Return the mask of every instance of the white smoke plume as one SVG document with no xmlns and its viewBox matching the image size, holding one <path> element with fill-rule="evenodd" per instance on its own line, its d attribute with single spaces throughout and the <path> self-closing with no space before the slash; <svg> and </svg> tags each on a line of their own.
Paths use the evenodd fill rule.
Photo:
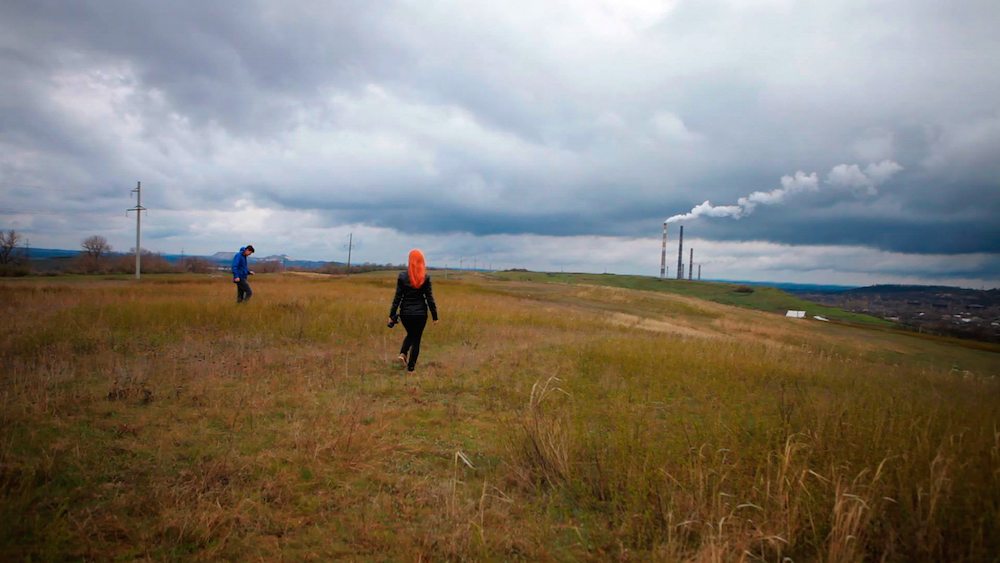
<svg viewBox="0 0 1000 563">
<path fill-rule="evenodd" d="M 904 170 L 902 166 L 892 160 L 883 160 L 882 162 L 869 164 L 863 172 L 856 164 L 852 165 L 841 164 L 831 170 L 827 177 L 826 183 L 833 185 L 851 188 L 872 196 L 877 195 L 877 186 L 885 182 L 895 173 Z"/>
<path fill-rule="evenodd" d="M 781 178 L 782 187 L 768 192 L 757 191 L 738 199 L 737 205 L 721 206 L 713 206 L 708 200 L 696 206 L 688 213 L 675 215 L 667 219 L 665 223 L 671 223 L 695 219 L 699 217 L 729 217 L 737 219 L 750 215 L 758 205 L 775 205 L 783 202 L 786 196 L 801 192 L 819 192 L 820 184 L 817 173 L 807 174 L 799 170 L 793 176 L 787 175 Z M 902 166 L 892 160 L 885 160 L 877 164 L 869 164 L 863 172 L 856 164 L 850 165 L 842 164 L 833 168 L 828 175 L 825 183 L 836 186 L 844 186 L 861 191 L 869 195 L 877 195 L 876 186 L 881 185 L 897 172 L 903 170 Z"/>
<path fill-rule="evenodd" d="M 706 201 L 701 204 L 693 208 L 689 213 L 672 216 L 665 221 L 669 223 L 694 219 L 702 216 L 715 217 L 732 217 L 738 219 L 745 214 L 744 208 L 740 206 L 712 206 L 710 201 Z"/>
<path fill-rule="evenodd" d="M 786 195 L 806 191 L 819 191 L 819 181 L 816 172 L 808 175 L 801 171 L 797 171 L 794 176 L 782 176 L 781 181 L 782 187 L 768 192 L 754 192 L 748 196 L 738 200 L 738 204 L 745 209 L 744 215 L 751 213 L 758 204 L 771 205 L 781 203 Z"/>
</svg>

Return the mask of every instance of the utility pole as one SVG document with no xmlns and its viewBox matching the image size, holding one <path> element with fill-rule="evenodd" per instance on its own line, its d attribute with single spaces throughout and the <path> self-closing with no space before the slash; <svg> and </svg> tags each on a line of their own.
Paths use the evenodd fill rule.
<svg viewBox="0 0 1000 563">
<path fill-rule="evenodd" d="M 138 281 L 141 276 L 141 213 L 147 209 L 141 206 L 141 182 L 137 182 L 137 188 L 131 191 L 130 197 L 132 193 L 136 194 L 136 206 L 130 209 L 126 210 L 126 214 L 130 211 L 134 211 L 137 213 L 136 217 L 137 221 L 136 234 L 135 261 L 136 261 L 135 270 L 135 277 Z"/>
<path fill-rule="evenodd" d="M 701 264 L 699 264 L 698 267 L 698 281 L 701 281 Z"/>
<path fill-rule="evenodd" d="M 351 253 L 353 246 L 353 233 L 349 233 L 349 242 L 347 246 L 348 251 L 347 272 L 348 277 L 350 273 L 351 257 Z"/>
<path fill-rule="evenodd" d="M 463 268 L 464 257 L 460 257 L 460 270 L 464 269 Z"/>
</svg>

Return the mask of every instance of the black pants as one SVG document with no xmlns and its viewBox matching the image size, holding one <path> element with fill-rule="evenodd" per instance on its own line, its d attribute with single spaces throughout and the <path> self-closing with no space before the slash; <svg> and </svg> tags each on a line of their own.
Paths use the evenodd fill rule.
<svg viewBox="0 0 1000 563">
<path fill-rule="evenodd" d="M 401 315 L 400 319 L 407 333 L 402 344 L 401 351 L 402 354 L 408 354 L 408 370 L 413 371 L 415 367 L 419 354 L 422 334 L 427 322 L 427 314 L 423 315 Z"/>
<path fill-rule="evenodd" d="M 237 287 L 237 303 L 248 301 L 252 296 L 253 292 L 246 279 L 241 278 L 240 281 L 236 282 L 235 283 Z"/>
</svg>

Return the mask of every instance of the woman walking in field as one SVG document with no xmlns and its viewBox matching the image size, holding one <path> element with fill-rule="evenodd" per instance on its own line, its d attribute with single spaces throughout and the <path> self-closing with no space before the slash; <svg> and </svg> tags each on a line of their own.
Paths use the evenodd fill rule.
<svg viewBox="0 0 1000 563">
<path fill-rule="evenodd" d="M 414 248 L 409 255 L 408 271 L 401 272 L 398 277 L 396 290 L 389 316 L 389 326 L 394 325 L 397 320 L 397 312 L 406 332 L 398 359 L 400 363 L 406 366 L 409 372 L 413 372 L 419 355 L 422 334 L 427 322 L 427 313 L 429 308 L 434 324 L 438 324 L 438 314 L 432 291 L 430 276 L 426 274 L 425 258 L 420 250 Z"/>
</svg>

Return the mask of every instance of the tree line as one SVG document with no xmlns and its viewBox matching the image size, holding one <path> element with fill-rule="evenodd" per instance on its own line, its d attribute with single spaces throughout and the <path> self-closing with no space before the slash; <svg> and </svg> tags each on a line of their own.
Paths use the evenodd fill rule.
<svg viewBox="0 0 1000 563">
<path fill-rule="evenodd" d="M 80 245 L 82 252 L 78 255 L 61 259 L 37 260 L 31 262 L 23 235 L 12 229 L 0 232 L 0 277 L 22 277 L 32 273 L 31 265 L 42 265 L 46 271 L 85 274 L 129 274 L 135 271 L 135 248 L 130 248 L 127 253 L 115 253 L 113 247 L 104 236 L 92 235 L 82 240 Z M 161 255 L 142 248 L 141 253 L 141 268 L 143 273 L 208 273 L 218 268 L 212 261 L 198 257 L 189 257 L 173 263 Z"/>
<path fill-rule="evenodd" d="M 135 247 L 124 253 L 116 253 L 106 237 L 99 235 L 91 235 L 80 242 L 82 253 L 73 257 L 30 261 L 34 266 L 47 272 L 61 272 L 81 274 L 132 274 L 135 270 Z M 192 273 L 207 274 L 226 266 L 201 257 L 187 257 L 175 262 L 169 262 L 162 254 L 141 249 L 141 272 L 146 273 Z M 13 229 L 0 232 L 0 277 L 26 276 L 32 273 L 24 237 Z M 405 268 L 405 265 L 365 263 L 352 265 L 349 269 L 343 264 L 328 263 L 318 268 L 290 267 L 291 271 L 308 271 L 336 275 L 352 274 L 384 270 Z M 285 270 L 284 262 L 276 260 L 265 260 L 254 263 L 254 270 L 258 273 L 277 273 Z"/>
</svg>

